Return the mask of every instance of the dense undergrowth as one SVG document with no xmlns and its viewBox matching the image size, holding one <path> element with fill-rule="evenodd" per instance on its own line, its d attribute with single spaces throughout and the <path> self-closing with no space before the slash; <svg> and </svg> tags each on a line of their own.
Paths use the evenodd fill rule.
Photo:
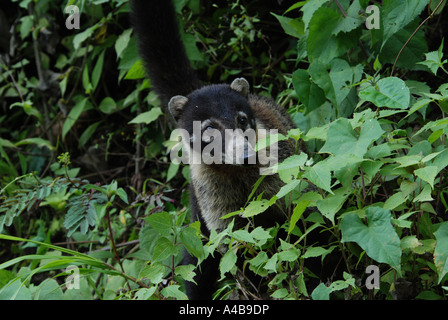
<svg viewBox="0 0 448 320">
<path fill-rule="evenodd" d="M 285 185 L 273 199 L 251 198 L 240 212 L 229 213 L 228 220 L 238 213 L 249 221 L 279 201 L 287 201 L 287 223 L 270 229 L 254 228 L 233 229 L 233 223 L 222 233 L 213 232 L 208 239 L 200 233 L 198 222 L 190 224 L 188 198 L 189 168 L 169 162 L 169 135 L 172 128 L 147 80 L 129 21 L 129 6 L 126 0 L 43 1 L 15 0 L 2 3 L 0 25 L 0 97 L 0 299 L 186 299 L 183 281 L 193 279 L 196 266 L 179 264 L 184 249 L 201 260 L 211 254 L 223 255 L 220 265 L 222 280 L 215 298 L 226 298 L 238 290 L 240 298 L 256 298 L 262 296 L 244 279 L 247 269 L 266 278 L 269 297 L 279 299 L 447 299 L 448 247 L 447 191 L 448 79 L 444 39 L 448 25 L 441 15 L 446 14 L 445 1 L 413 0 L 404 1 L 330 0 L 288 1 L 279 6 L 272 1 L 175 1 L 189 58 L 206 82 L 228 82 L 243 75 L 251 82 L 254 92 L 272 96 L 288 110 L 299 128 L 287 134 L 299 147 L 306 144 L 309 154 L 299 152 L 277 167 Z M 308 285 L 314 277 L 304 265 L 312 259 L 321 259 L 331 275 L 316 287 Z M 67 29 L 65 7 L 74 4 L 81 9 L 80 29 Z M 330 239 L 325 243 L 313 243 L 308 236 L 316 231 Z M 235 265 L 237 256 L 246 258 L 240 270 Z M 375 5 L 378 11 L 365 11 L 368 5 Z M 285 235 L 276 242 L 280 229 Z"/>
</svg>

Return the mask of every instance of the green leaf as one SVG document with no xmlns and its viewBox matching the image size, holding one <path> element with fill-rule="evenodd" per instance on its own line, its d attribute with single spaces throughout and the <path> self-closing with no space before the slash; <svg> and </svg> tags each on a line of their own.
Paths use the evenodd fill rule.
<svg viewBox="0 0 448 320">
<path fill-rule="evenodd" d="M 416 29 L 419 23 L 418 19 L 415 20 L 403 29 L 392 35 L 384 46 L 376 61 L 380 60 L 383 65 L 387 63 L 394 64 L 399 52 L 402 51 L 396 64 L 396 67 L 411 70 L 421 70 L 425 68 L 417 64 L 422 60 L 423 55 L 428 51 L 425 32 L 421 29 L 416 32 L 408 43 L 404 46 Z M 382 68 L 375 70 L 378 71 Z"/>
<path fill-rule="evenodd" d="M 413 236 L 407 236 L 401 239 L 401 248 L 404 249 L 414 249 L 423 246 L 423 244 L 419 241 L 415 235 L 411 235 Z"/>
<path fill-rule="evenodd" d="M 196 267 L 195 266 L 190 264 L 191 265 L 180 265 L 175 268 L 175 274 L 180 276 L 183 279 L 195 283 L 194 278 L 196 274 L 195 271 Z"/>
<path fill-rule="evenodd" d="M 65 139 L 65 137 L 72 127 L 76 122 L 82 113 L 88 106 L 87 101 L 88 103 L 88 97 L 87 99 L 86 97 L 81 100 L 72 108 L 67 117 L 62 129 L 62 138 Z"/>
<path fill-rule="evenodd" d="M 139 274 L 139 278 L 146 278 L 150 280 L 152 284 L 157 284 L 163 281 L 163 277 L 166 275 L 167 271 L 167 267 L 164 265 L 160 263 L 156 262 L 151 262 L 151 264 L 142 269 Z"/>
<path fill-rule="evenodd" d="M 277 198 L 279 199 L 289 194 L 300 185 L 301 181 L 302 180 L 294 179 L 282 187 L 276 195 Z"/>
<path fill-rule="evenodd" d="M 148 124 L 156 120 L 157 120 L 158 117 L 163 114 L 163 113 L 161 109 L 162 108 L 156 107 L 147 112 L 145 112 L 139 115 L 129 122 L 131 124 L 137 124 L 141 123 Z"/>
<path fill-rule="evenodd" d="M 102 122 L 101 120 L 90 125 L 82 134 L 79 139 L 78 144 L 78 148 L 82 148 L 89 140 L 95 132 L 98 127 Z"/>
<path fill-rule="evenodd" d="M 176 255 L 178 251 L 176 246 L 168 239 L 164 237 L 157 239 L 156 245 L 154 249 L 153 256 L 153 262 L 163 261 L 173 255 Z"/>
<path fill-rule="evenodd" d="M 426 60 L 418 63 L 428 67 L 434 75 L 436 75 L 439 68 L 444 66 L 443 65 L 448 61 L 446 60 L 442 61 L 443 57 L 443 40 L 442 38 L 442 43 L 437 51 L 433 51 L 425 54 L 426 58 Z"/>
<path fill-rule="evenodd" d="M 272 12 L 271 13 L 280 23 L 286 34 L 287 34 L 296 38 L 298 38 L 302 35 L 304 34 L 304 24 L 302 20 L 296 19 L 291 18 L 278 15 Z"/>
<path fill-rule="evenodd" d="M 103 69 L 104 60 L 105 52 L 107 51 L 103 50 L 99 56 L 97 62 L 94 67 L 92 74 L 92 81 L 91 81 L 93 89 L 94 90 L 96 89 L 101 78 L 101 76 Z"/>
<path fill-rule="evenodd" d="M 366 252 L 369 257 L 380 263 L 387 263 L 401 274 L 401 255 L 400 240 L 391 223 L 391 212 L 382 208 L 376 207 L 370 207 L 366 209 L 367 226 L 364 224 L 357 214 L 351 214 L 344 216 L 341 222 L 342 242 L 355 242 Z"/>
<path fill-rule="evenodd" d="M 416 182 L 412 182 L 407 180 L 403 180 L 400 185 L 400 189 L 404 197 L 406 197 L 410 194 L 418 187 L 418 183 Z"/>
<path fill-rule="evenodd" d="M 155 286 L 148 288 L 144 288 L 138 289 L 135 293 L 135 299 L 138 300 L 148 300 L 152 297 L 155 292 L 157 288 L 157 286 Z"/>
<path fill-rule="evenodd" d="M 170 285 L 161 290 L 161 293 L 164 297 L 169 298 L 174 298 L 180 300 L 187 300 L 188 298 L 186 294 L 180 290 L 180 286 L 178 285 Z"/>
<path fill-rule="evenodd" d="M 105 97 L 100 103 L 99 108 L 101 112 L 107 114 L 111 114 L 117 111 L 118 110 L 117 105 L 113 98 L 109 97 Z"/>
<path fill-rule="evenodd" d="M 134 63 L 134 64 L 129 70 L 126 74 L 126 75 L 124 79 L 129 80 L 134 80 L 141 79 L 146 77 L 146 70 L 144 65 L 143 60 L 139 60 Z"/>
<path fill-rule="evenodd" d="M 380 126 L 377 120 L 373 119 L 367 120 L 361 128 L 359 138 L 353 129 L 348 119 L 341 118 L 330 124 L 327 135 L 327 141 L 319 152 L 328 152 L 334 155 L 341 155 L 352 154 L 362 158 L 366 153 L 369 146 L 375 141 L 381 137 L 384 132 Z"/>
<path fill-rule="evenodd" d="M 148 222 L 151 227 L 158 231 L 163 235 L 165 235 L 170 232 L 173 227 L 173 223 L 171 215 L 167 212 L 157 212 L 159 213 L 154 213 L 145 219 Z"/>
<path fill-rule="evenodd" d="M 432 187 L 428 184 L 426 184 L 420 194 L 414 198 L 413 202 L 421 202 L 432 201 L 434 200 L 431 195 L 431 189 Z"/>
<path fill-rule="evenodd" d="M 359 0 L 354 0 L 353 2 L 348 9 L 346 13 L 346 16 L 342 15 L 338 24 L 333 32 L 334 36 L 341 32 L 345 32 L 343 33 L 349 32 L 355 29 L 361 25 L 362 21 L 359 17 L 359 13 L 361 9 L 361 6 Z"/>
<path fill-rule="evenodd" d="M 120 188 L 117 189 L 116 193 L 120 198 L 121 200 L 127 204 L 129 204 L 128 199 L 127 193 L 126 193 L 124 189 L 120 187 Z"/>
<path fill-rule="evenodd" d="M 333 290 L 329 287 L 327 287 L 324 283 L 320 283 L 313 291 L 311 294 L 311 298 L 314 300 L 329 300 L 330 296 L 330 294 Z"/>
<path fill-rule="evenodd" d="M 288 234 L 290 234 L 296 225 L 302 215 L 311 202 L 310 200 L 300 200 L 299 198 L 299 201 L 295 208 L 294 208 L 290 223 L 288 230 Z"/>
<path fill-rule="evenodd" d="M 275 299 L 282 299 L 286 297 L 289 293 L 287 289 L 285 288 L 280 288 L 282 289 L 278 289 L 273 293 L 272 293 L 271 297 Z"/>
<path fill-rule="evenodd" d="M 60 286 L 55 279 L 46 279 L 37 287 L 37 291 L 35 293 L 34 299 L 37 300 L 62 300 L 63 298 L 63 294 L 62 290 Z"/>
<path fill-rule="evenodd" d="M 33 106 L 33 102 L 29 100 L 22 102 L 17 102 L 13 103 L 10 105 L 10 109 L 11 109 L 18 106 L 23 108 L 24 111 L 27 115 L 36 117 L 39 121 L 41 123 L 43 123 L 43 117 L 41 113 L 37 108 Z"/>
<path fill-rule="evenodd" d="M 130 28 L 126 30 L 119 36 L 115 42 L 115 50 L 117 55 L 117 59 L 120 58 L 123 51 L 128 45 L 131 38 L 131 34 L 133 30 L 134 29 Z"/>
<path fill-rule="evenodd" d="M 378 107 L 386 107 L 396 109 L 408 109 L 410 102 L 410 91 L 403 80 L 395 77 L 388 77 L 380 80 L 373 86 L 368 86 L 363 89 L 358 93 L 360 98 L 371 102 Z"/>
<path fill-rule="evenodd" d="M 330 71 L 328 72 L 325 64 L 319 61 L 313 61 L 309 68 L 309 72 L 312 79 L 325 93 L 326 98 L 330 100 L 337 109 L 339 109 L 339 107 L 350 92 L 351 88 L 347 85 L 351 85 L 355 80 L 355 71 L 345 60 L 339 59 L 334 59 L 330 65 Z M 356 78 L 358 78 L 358 74 L 357 72 Z"/>
<path fill-rule="evenodd" d="M 75 50 L 79 49 L 80 45 L 92 35 L 95 30 L 99 27 L 99 23 L 98 23 L 93 26 L 75 35 L 73 39 L 73 45 Z"/>
<path fill-rule="evenodd" d="M 289 157 L 285 159 L 282 163 L 278 164 L 277 170 L 280 178 L 286 183 L 288 183 L 295 179 L 300 171 L 300 168 L 303 167 L 308 157 L 306 153 L 303 152 L 299 155 L 294 155 Z"/>
<path fill-rule="evenodd" d="M 193 227 L 189 226 L 190 227 L 184 228 L 180 234 L 180 240 L 190 254 L 191 254 L 200 260 L 204 259 L 205 257 L 205 253 L 202 242 L 196 231 Z"/>
<path fill-rule="evenodd" d="M 316 202 L 317 207 L 320 212 L 328 219 L 334 224 L 334 217 L 339 211 L 349 195 L 344 188 L 340 188 L 333 193 L 335 194 L 329 195 L 323 199 Z"/>
<path fill-rule="evenodd" d="M 436 177 L 438 172 L 438 168 L 435 166 L 426 166 L 428 167 L 421 168 L 414 171 L 415 174 L 423 180 L 427 182 L 431 185 L 431 188 L 434 188 L 434 181 Z"/>
<path fill-rule="evenodd" d="M 330 0 L 308 0 L 303 6 L 301 10 L 303 13 L 303 20 L 305 25 L 305 29 L 307 29 L 310 21 L 316 11 L 317 10 L 324 4 Z"/>
<path fill-rule="evenodd" d="M 281 133 L 278 133 L 274 134 L 269 134 L 264 138 L 258 139 L 255 147 L 255 151 L 263 150 L 264 149 L 278 142 L 278 141 L 287 140 L 288 138 L 282 134 Z"/>
<path fill-rule="evenodd" d="M 265 270 L 273 272 L 277 272 L 277 265 L 279 253 L 275 253 L 266 263 L 264 267 Z"/>
<path fill-rule="evenodd" d="M 220 262 L 219 267 L 221 275 L 221 279 L 225 278 L 225 273 L 226 273 L 232 270 L 235 266 L 237 259 L 236 250 L 232 249 L 229 249 L 224 255 L 221 259 Z"/>
<path fill-rule="evenodd" d="M 320 87 L 310 80 L 310 76 L 307 71 L 302 69 L 298 69 L 293 73 L 292 80 L 295 91 L 296 92 L 300 102 L 304 104 L 308 113 L 316 109 L 320 106 L 325 102 L 325 94 Z"/>
<path fill-rule="evenodd" d="M 278 253 L 278 257 L 279 261 L 285 261 L 292 262 L 297 261 L 300 255 L 300 250 L 296 248 L 293 246 L 287 250 L 285 250 Z"/>
<path fill-rule="evenodd" d="M 313 15 L 309 24 L 309 35 L 307 41 L 307 50 L 310 61 L 319 60 L 324 63 L 327 63 L 340 55 L 345 48 L 341 47 L 333 33 L 337 26 L 342 16 L 337 12 L 327 7 L 320 7 Z M 321 49 L 325 47 L 325 51 Z"/>
<path fill-rule="evenodd" d="M 34 28 L 33 29 L 34 19 L 34 15 L 29 15 L 22 17 L 20 20 L 20 32 L 21 38 L 22 40 L 26 38 Z"/>
<path fill-rule="evenodd" d="M 12 280 L 7 284 L 1 288 L 0 289 L 0 300 L 32 300 L 32 291 L 28 288 L 22 282 L 20 277 L 19 277 Z"/>
<path fill-rule="evenodd" d="M 247 230 L 238 230 L 231 232 L 229 235 L 233 238 L 239 241 L 250 242 L 248 243 L 253 243 L 255 242 L 253 237 L 251 235 Z"/>
<path fill-rule="evenodd" d="M 270 204 L 270 200 L 264 199 L 260 199 L 262 200 L 258 200 L 250 202 L 248 206 L 244 209 L 243 217 L 247 218 L 252 217 L 261 213 L 265 211 L 269 208 Z"/>
<path fill-rule="evenodd" d="M 92 91 L 93 87 L 90 78 L 91 73 L 90 75 L 89 65 L 85 65 L 82 72 L 82 82 L 84 90 L 85 90 L 85 94 L 88 95 L 93 92 Z"/>
<path fill-rule="evenodd" d="M 331 193 L 333 193 L 331 190 L 331 171 L 329 167 L 323 162 L 322 161 L 317 163 L 312 167 L 310 167 L 308 171 L 304 174 L 304 178 L 308 179 L 308 180 L 316 186 L 322 189 Z"/>
<path fill-rule="evenodd" d="M 448 222 L 443 222 L 434 234 L 437 241 L 434 253 L 434 261 L 439 277 L 439 285 L 443 278 L 448 272 Z"/>
<path fill-rule="evenodd" d="M 257 241 L 256 245 L 261 246 L 263 246 L 267 241 L 268 240 L 272 238 L 271 233 L 270 235 L 269 231 L 265 230 L 261 227 L 257 227 L 257 228 L 253 230 L 250 234 L 251 237 L 253 237 L 253 239 Z"/>
<path fill-rule="evenodd" d="M 347 52 L 351 46 L 355 44 L 357 40 L 353 33 L 345 33 L 346 31 L 353 30 L 356 32 L 356 25 L 362 21 L 353 17 L 345 18 L 340 12 L 324 6 L 315 11 L 309 23 L 309 34 L 307 40 L 307 52 L 311 62 L 318 60 L 325 64 L 329 63 L 334 59 Z"/>
<path fill-rule="evenodd" d="M 26 138 L 28 139 L 24 139 L 14 144 L 16 146 L 18 146 L 30 144 L 35 144 L 40 147 L 46 147 L 50 149 L 51 150 L 55 150 L 55 147 L 51 145 L 51 143 L 47 140 L 40 138 Z"/>
<path fill-rule="evenodd" d="M 15 145 L 10 141 L 9 140 L 0 138 L 0 147 L 16 148 L 15 147 Z"/>
<path fill-rule="evenodd" d="M 308 247 L 306 251 L 302 256 L 302 258 L 307 259 L 307 258 L 316 257 L 322 257 L 322 261 L 323 260 L 325 256 L 329 254 L 333 250 L 327 249 L 325 249 L 321 247 Z"/>
<path fill-rule="evenodd" d="M 428 4 L 429 0 L 408 0 L 404 1 L 388 0 L 383 0 L 383 8 L 381 17 L 383 36 L 383 42 L 381 50 L 385 44 L 390 37 L 397 32 L 402 29 L 416 18 Z"/>
<path fill-rule="evenodd" d="M 307 1 L 299 1 L 301 2 L 297 2 L 289 7 L 285 12 L 285 14 L 289 12 L 302 7 Z"/>
<path fill-rule="evenodd" d="M 396 162 L 400 164 L 401 165 L 397 167 L 399 168 L 404 167 L 407 167 L 415 165 L 421 162 L 423 158 L 424 157 L 420 154 L 415 154 L 417 155 L 411 155 L 399 157 L 395 159 Z"/>
<path fill-rule="evenodd" d="M 389 210 L 393 210 L 403 203 L 407 200 L 408 196 L 404 196 L 403 192 L 398 192 L 388 198 L 384 204 L 383 208 Z"/>
<path fill-rule="evenodd" d="M 169 182 L 177 173 L 179 171 L 180 165 L 179 163 L 171 162 L 167 172 L 167 176 L 166 181 Z"/>
</svg>

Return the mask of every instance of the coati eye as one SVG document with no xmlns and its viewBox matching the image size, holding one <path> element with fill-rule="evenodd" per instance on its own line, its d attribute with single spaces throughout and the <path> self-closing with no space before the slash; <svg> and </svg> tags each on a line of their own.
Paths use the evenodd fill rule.
<svg viewBox="0 0 448 320">
<path fill-rule="evenodd" d="M 239 119 L 239 124 L 243 126 L 247 125 L 248 120 L 247 117 L 243 116 L 240 116 Z"/>
</svg>

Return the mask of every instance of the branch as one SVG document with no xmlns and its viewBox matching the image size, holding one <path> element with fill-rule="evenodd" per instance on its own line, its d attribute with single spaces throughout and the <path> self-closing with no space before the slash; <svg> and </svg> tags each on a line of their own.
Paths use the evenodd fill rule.
<svg viewBox="0 0 448 320">
<path fill-rule="evenodd" d="M 410 41 L 421 27 L 430 19 L 434 16 L 434 13 L 438 10 L 441 5 L 445 0 L 440 0 L 439 4 L 437 6 L 424 21 L 423 20 L 420 24 L 408 39 L 404 45 L 403 45 L 398 54 L 396 58 L 391 71 L 390 76 L 393 76 L 393 74 L 395 70 L 396 64 L 405 47 L 407 46 Z"/>
</svg>

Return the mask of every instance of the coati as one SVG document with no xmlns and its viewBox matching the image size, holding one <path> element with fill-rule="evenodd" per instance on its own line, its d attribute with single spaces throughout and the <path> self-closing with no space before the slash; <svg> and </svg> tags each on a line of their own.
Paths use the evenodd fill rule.
<svg viewBox="0 0 448 320">
<path fill-rule="evenodd" d="M 145 62 L 153 88 L 176 121 L 178 127 L 187 131 L 193 140 L 200 138 L 205 146 L 207 142 L 203 137 L 207 130 L 216 130 L 224 134 L 225 129 L 239 129 L 243 131 L 249 129 L 277 129 L 279 133 L 286 135 L 287 131 L 295 127 L 294 123 L 286 112 L 272 100 L 268 98 L 249 94 L 249 83 L 243 78 L 235 79 L 230 85 L 220 84 L 202 86 L 188 60 L 179 33 L 173 3 L 167 0 L 162 1 L 150 0 L 131 0 L 131 20 L 138 39 L 139 51 Z M 229 213 L 241 209 L 246 203 L 255 183 L 260 177 L 260 164 L 206 164 L 202 162 L 198 164 L 190 164 L 191 177 L 190 192 L 191 217 L 200 221 L 204 234 L 209 234 L 210 230 L 221 230 L 227 226 L 228 221 L 219 218 Z M 210 256 L 201 265 L 195 278 L 196 285 L 190 282 L 186 283 L 187 294 L 190 299 L 210 299 L 214 291 L 213 284 L 217 281 L 219 260 Z M 263 193 L 264 198 L 269 199 L 276 194 L 283 185 L 278 175 L 267 175 L 257 189 L 258 194 Z M 270 226 L 283 222 L 285 216 L 280 206 L 271 206 L 267 211 L 257 217 L 256 223 L 265 226 Z M 289 140 L 278 142 L 278 161 L 282 161 L 294 153 L 294 149 Z M 245 142 L 243 160 L 248 160 L 253 153 L 253 146 Z M 202 137 L 194 136 L 193 123 L 200 120 Z M 185 263 L 195 263 L 193 258 L 186 254 Z"/>
</svg>

